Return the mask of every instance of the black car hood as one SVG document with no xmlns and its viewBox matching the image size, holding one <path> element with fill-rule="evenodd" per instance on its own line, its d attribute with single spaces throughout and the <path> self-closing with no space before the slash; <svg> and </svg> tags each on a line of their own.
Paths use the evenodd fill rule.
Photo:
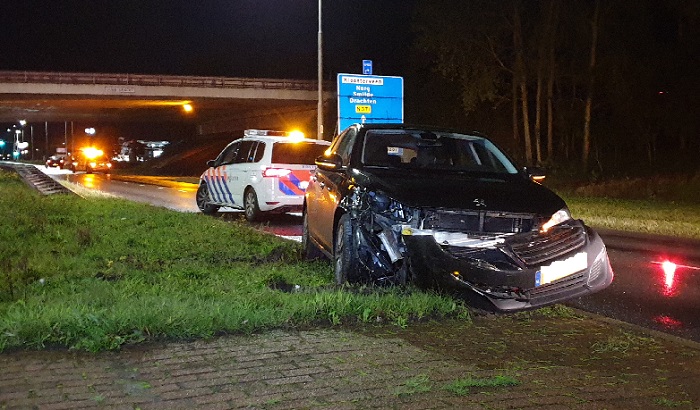
<svg viewBox="0 0 700 410">
<path fill-rule="evenodd" d="M 371 190 L 380 190 L 394 199 L 409 206 L 455 209 L 469 209 L 538 214 L 544 216 L 552 214 L 565 206 L 565 202 L 561 198 L 545 187 L 531 181 L 520 175 L 507 175 L 502 177 L 469 175 L 455 172 L 409 171 L 376 168 L 372 169 L 354 170 L 353 174 L 356 185 L 365 187 Z"/>
</svg>

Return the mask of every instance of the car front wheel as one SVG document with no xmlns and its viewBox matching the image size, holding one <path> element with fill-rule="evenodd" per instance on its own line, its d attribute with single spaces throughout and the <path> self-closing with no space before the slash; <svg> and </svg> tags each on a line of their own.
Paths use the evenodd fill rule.
<svg viewBox="0 0 700 410">
<path fill-rule="evenodd" d="M 208 187 L 206 183 L 201 183 L 197 191 L 196 196 L 196 202 L 198 207 L 203 214 L 211 215 L 217 212 L 219 208 L 219 206 L 212 205 L 209 201 L 209 196 Z"/>
<path fill-rule="evenodd" d="M 336 283 L 340 285 L 347 283 L 355 283 L 359 281 L 360 277 L 357 247 L 357 241 L 350 216 L 346 214 L 340 218 L 336 229 L 334 253 L 333 257 Z"/>
<path fill-rule="evenodd" d="M 244 202 L 244 212 L 246 220 L 252 222 L 257 220 L 260 215 L 260 211 L 257 196 L 255 191 L 252 187 L 245 191 Z"/>
</svg>

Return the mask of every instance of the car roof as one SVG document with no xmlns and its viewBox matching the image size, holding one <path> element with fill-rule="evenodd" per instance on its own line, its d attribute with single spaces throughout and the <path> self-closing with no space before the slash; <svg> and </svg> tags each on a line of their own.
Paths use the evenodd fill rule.
<svg viewBox="0 0 700 410">
<path fill-rule="evenodd" d="M 396 129 L 415 130 L 439 132 L 448 132 L 481 137 L 486 138 L 485 135 L 477 131 L 470 131 L 458 130 L 447 127 L 441 127 L 426 125 L 422 125 L 403 123 L 367 123 L 361 124 L 356 124 L 351 125 L 360 129 Z"/>
</svg>

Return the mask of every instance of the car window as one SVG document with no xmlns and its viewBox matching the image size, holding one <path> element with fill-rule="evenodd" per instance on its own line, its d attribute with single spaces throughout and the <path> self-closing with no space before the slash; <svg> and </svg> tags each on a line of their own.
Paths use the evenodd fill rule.
<svg viewBox="0 0 700 410">
<path fill-rule="evenodd" d="M 398 130 L 369 130 L 366 135 L 363 147 L 362 164 L 372 166 L 429 169 L 445 169 L 461 171 L 492 173 L 517 173 L 517 169 L 499 149 L 485 138 L 449 133 L 435 133 L 427 131 L 396 129 Z"/>
<path fill-rule="evenodd" d="M 236 153 L 233 163 L 244 163 L 249 162 L 249 155 L 253 146 L 256 141 L 246 140 L 241 142 L 239 148 Z"/>
<path fill-rule="evenodd" d="M 340 156 L 342 160 L 343 165 L 347 165 L 349 163 L 351 151 L 355 141 L 357 134 L 357 130 L 354 128 L 350 128 L 338 136 L 331 149 L 331 152 Z"/>
<path fill-rule="evenodd" d="M 272 163 L 297 164 L 306 164 L 311 165 L 315 164 L 315 159 L 323 154 L 328 147 L 327 145 L 319 144 L 311 142 L 277 142 L 273 144 L 272 155 Z"/>
<path fill-rule="evenodd" d="M 216 161 L 218 165 L 224 165 L 232 163 L 236 156 L 240 143 L 238 142 L 233 142 L 228 147 L 224 149 L 220 155 L 218 160 Z"/>
<path fill-rule="evenodd" d="M 256 163 L 261 161 L 264 155 L 266 144 L 266 143 L 261 141 L 259 142 L 258 142 L 255 148 L 255 152 L 254 153 L 251 149 L 252 162 Z"/>
</svg>

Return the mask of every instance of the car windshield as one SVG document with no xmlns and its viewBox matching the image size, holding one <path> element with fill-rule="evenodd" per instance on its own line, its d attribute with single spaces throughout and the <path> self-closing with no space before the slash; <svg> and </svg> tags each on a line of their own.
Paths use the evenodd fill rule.
<svg viewBox="0 0 700 410">
<path fill-rule="evenodd" d="M 315 164 L 315 159 L 319 156 L 321 156 L 328 147 L 327 145 L 318 144 L 311 142 L 284 142 L 286 143 L 279 142 L 274 144 L 272 152 L 271 163 L 290 164 L 304 164 L 311 165 Z"/>
<path fill-rule="evenodd" d="M 365 136 L 362 159 L 362 163 L 367 166 L 409 169 L 427 169 L 490 173 L 515 174 L 519 171 L 495 145 L 485 138 L 454 133 L 399 129 L 393 130 L 380 129 L 382 130 L 368 130 Z"/>
</svg>

